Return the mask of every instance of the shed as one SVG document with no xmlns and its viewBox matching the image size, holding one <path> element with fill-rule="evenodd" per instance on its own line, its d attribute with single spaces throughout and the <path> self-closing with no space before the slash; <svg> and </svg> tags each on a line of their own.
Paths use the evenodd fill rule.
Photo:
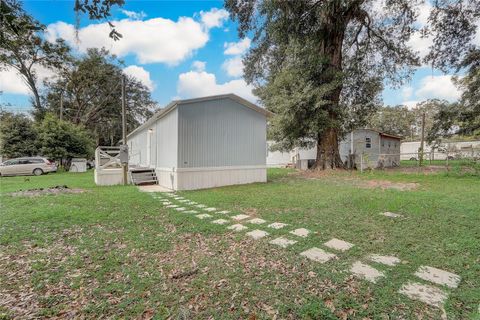
<svg viewBox="0 0 480 320">
<path fill-rule="evenodd" d="M 379 167 L 394 167 L 400 165 L 400 145 L 401 137 L 400 137 L 372 129 L 356 129 L 346 135 L 344 139 L 339 144 L 339 150 L 342 161 L 348 162 L 349 153 L 355 155 L 355 163 L 358 169 L 360 167 L 361 155 L 363 159 L 363 166 L 376 168 Z"/>
<path fill-rule="evenodd" d="M 171 102 L 126 137 L 129 148 L 129 164 L 136 167 L 153 169 L 159 185 L 175 190 L 188 190 L 257 182 L 266 182 L 266 134 L 267 118 L 272 113 L 234 94 L 226 94 Z"/>
</svg>

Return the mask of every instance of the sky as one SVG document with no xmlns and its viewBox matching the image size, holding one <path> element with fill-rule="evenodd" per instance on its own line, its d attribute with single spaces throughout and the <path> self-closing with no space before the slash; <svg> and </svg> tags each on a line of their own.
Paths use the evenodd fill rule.
<svg viewBox="0 0 480 320">
<path fill-rule="evenodd" d="M 105 21 L 91 21 L 85 16 L 80 16 L 80 25 L 78 40 L 75 36 L 75 24 L 76 18 L 73 8 L 73 1 L 29 0 L 23 2 L 25 10 L 38 20 L 47 26 L 46 39 L 64 38 L 77 54 L 82 54 L 89 47 L 105 47 L 124 61 L 124 72 L 140 80 L 151 90 L 153 99 L 158 102 L 159 106 L 164 106 L 174 99 L 190 98 L 225 93 L 235 93 L 253 102 L 257 100 L 252 92 L 252 88 L 242 78 L 242 57 L 251 45 L 251 38 L 239 39 L 237 31 L 237 25 L 229 19 L 228 14 L 223 7 L 223 1 L 139 1 L 127 0 L 125 6 L 113 9 L 111 20 L 123 37 L 120 41 L 114 41 L 108 37 L 110 29 Z M 383 93 L 384 104 L 392 106 L 402 104 L 412 107 L 418 102 L 431 98 L 438 98 L 453 101 L 459 98 L 460 93 L 451 80 L 452 74 L 444 74 L 427 66 L 422 66 L 415 73 L 411 81 L 399 88 L 394 89 L 386 87 Z M 1 70 L 0 75 L 0 102 L 11 105 L 11 111 L 28 111 L 31 107 L 29 93 L 20 76 L 11 70 Z M 427 51 L 430 40 L 414 36 L 410 43 L 413 49 L 424 55 Z M 419 8 L 418 24 L 425 23 L 430 9 L 428 3 Z M 38 73 L 41 80 L 52 75 L 52 71 L 39 69 Z M 480 46 L 480 33 L 475 40 Z"/>
</svg>

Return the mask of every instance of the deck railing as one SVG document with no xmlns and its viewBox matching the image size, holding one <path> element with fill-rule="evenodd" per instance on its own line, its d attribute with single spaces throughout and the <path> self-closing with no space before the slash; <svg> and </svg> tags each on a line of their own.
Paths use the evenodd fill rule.
<svg viewBox="0 0 480 320">
<path fill-rule="evenodd" d="M 115 169 L 121 168 L 121 162 L 119 157 L 120 151 L 120 147 L 116 146 L 100 146 L 96 148 L 95 155 L 95 164 L 96 170 Z"/>
</svg>

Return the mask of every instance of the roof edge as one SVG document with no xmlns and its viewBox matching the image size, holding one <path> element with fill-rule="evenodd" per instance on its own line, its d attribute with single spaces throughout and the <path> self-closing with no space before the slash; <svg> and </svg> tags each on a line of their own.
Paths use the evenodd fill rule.
<svg viewBox="0 0 480 320">
<path fill-rule="evenodd" d="M 233 93 L 228 94 L 214 95 L 210 96 L 202 97 L 180 100 L 174 100 L 169 103 L 166 107 L 159 110 L 151 117 L 141 125 L 136 128 L 130 133 L 127 135 L 127 139 L 137 133 L 151 124 L 157 120 L 163 117 L 171 111 L 181 104 L 186 104 L 219 99 L 229 98 L 247 107 L 264 115 L 268 118 L 274 115 L 273 113 Z"/>
</svg>

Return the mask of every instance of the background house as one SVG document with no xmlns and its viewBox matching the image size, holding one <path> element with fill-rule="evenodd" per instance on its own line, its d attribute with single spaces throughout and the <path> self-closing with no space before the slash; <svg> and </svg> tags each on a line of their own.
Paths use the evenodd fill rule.
<svg viewBox="0 0 480 320">
<path fill-rule="evenodd" d="M 187 190 L 266 181 L 266 122 L 269 112 L 233 94 L 193 99 L 174 101 L 127 136 L 130 158 L 128 164 L 142 168 L 150 168 L 155 174 L 159 185 L 175 190 Z"/>
</svg>

